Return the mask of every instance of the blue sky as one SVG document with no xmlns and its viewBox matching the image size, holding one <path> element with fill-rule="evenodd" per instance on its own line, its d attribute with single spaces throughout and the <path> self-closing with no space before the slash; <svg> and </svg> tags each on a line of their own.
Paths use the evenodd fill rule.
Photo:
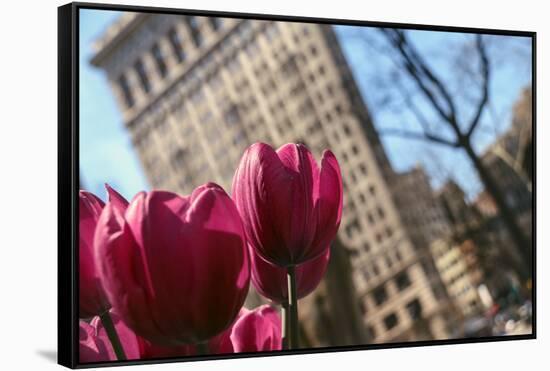
<svg viewBox="0 0 550 371">
<path fill-rule="evenodd" d="M 112 11 L 81 10 L 80 23 L 80 174 L 85 188 L 104 198 L 106 194 L 103 185 L 106 181 L 128 198 L 138 192 L 149 188 L 136 154 L 132 147 L 104 73 L 89 64 L 92 52 L 92 43 L 120 13 Z M 510 110 L 522 88 L 530 83 L 531 76 L 530 63 L 523 63 L 530 58 L 529 39 L 507 37 L 506 43 L 511 51 L 529 51 L 526 59 L 524 54 L 514 55 L 517 60 L 512 60 L 503 52 L 499 55 L 498 39 L 495 54 L 498 65 L 493 76 L 491 88 L 493 109 L 496 119 L 489 115 L 484 115 L 479 132 L 474 139 L 476 150 L 481 151 L 494 140 L 496 134 L 504 131 L 510 124 Z M 398 171 L 404 171 L 420 163 L 427 169 L 434 187 L 439 187 L 444 179 L 450 177 L 462 185 L 471 198 L 482 189 L 475 173 L 462 153 L 456 150 L 402 138 L 383 136 L 382 141 L 393 167 Z M 378 109 L 380 96 L 385 90 L 382 82 L 376 80 L 377 76 L 389 73 L 393 65 L 389 59 L 365 47 L 356 36 L 358 28 L 339 25 L 336 29 L 347 60 L 374 119 L 375 126 L 379 129 L 409 125 L 414 128 L 412 117 L 405 112 L 396 113 L 391 109 Z M 439 32 L 414 31 L 410 36 L 420 50 L 428 56 L 430 64 L 451 87 L 457 79 L 457 72 L 449 63 L 449 55 L 461 51 L 455 49 L 464 42 L 465 35 Z M 377 33 L 374 29 L 363 29 L 369 36 L 376 37 Z M 441 126 L 435 126 L 439 133 L 447 134 Z M 424 108 L 428 107 L 418 98 L 419 107 Z"/>
<path fill-rule="evenodd" d="M 105 199 L 104 183 L 108 183 L 129 199 L 136 193 L 149 188 L 138 159 L 123 124 L 121 115 L 117 108 L 115 99 L 108 85 L 105 74 L 99 69 L 90 65 L 89 60 L 93 54 L 92 43 L 102 32 L 106 26 L 119 16 L 119 12 L 90 10 L 80 10 L 80 102 L 80 173 L 83 186 L 100 197 Z"/>
</svg>

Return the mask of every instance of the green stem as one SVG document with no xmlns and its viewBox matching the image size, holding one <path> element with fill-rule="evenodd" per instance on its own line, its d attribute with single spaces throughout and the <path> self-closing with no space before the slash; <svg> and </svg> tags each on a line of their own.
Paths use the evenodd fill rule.
<svg viewBox="0 0 550 371">
<path fill-rule="evenodd" d="M 288 305 L 289 319 L 288 323 L 289 335 L 289 349 L 299 349 L 299 342 L 298 309 L 296 286 L 295 266 L 289 266 L 287 269 L 288 298 Z"/>
<path fill-rule="evenodd" d="M 209 354 L 209 349 L 207 341 L 202 343 L 197 343 L 196 346 L 197 355 L 201 355 L 204 356 Z"/>
<path fill-rule="evenodd" d="M 288 302 L 284 302 L 282 303 L 281 304 L 281 314 L 282 314 L 281 318 L 282 326 L 281 325 L 282 331 L 282 350 L 289 349 L 289 334 L 290 312 L 288 308 Z"/>
<path fill-rule="evenodd" d="M 126 360 L 126 356 L 125 354 L 118 335 L 115 328 L 111 317 L 108 311 L 107 311 L 100 315 L 100 319 L 105 329 L 112 346 L 115 354 L 118 360 Z"/>
</svg>

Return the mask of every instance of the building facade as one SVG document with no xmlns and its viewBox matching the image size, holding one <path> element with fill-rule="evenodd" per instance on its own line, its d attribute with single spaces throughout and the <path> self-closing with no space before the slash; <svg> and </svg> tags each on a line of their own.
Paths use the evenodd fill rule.
<svg viewBox="0 0 550 371">
<path fill-rule="evenodd" d="M 482 302 L 478 294 L 478 287 L 481 272 L 468 263 L 468 253 L 464 251 L 466 247 L 456 244 L 450 239 L 441 238 L 432 242 L 431 247 L 432 253 L 436 262 L 436 266 L 445 285 L 448 293 L 452 300 L 460 311 L 462 316 L 467 317 L 482 313 L 484 309 Z"/>
<path fill-rule="evenodd" d="M 123 116 L 124 124 L 131 137 L 152 187 L 188 193 L 195 187 L 208 181 L 215 181 L 229 191 L 234 171 L 246 147 L 260 140 L 276 147 L 288 142 L 303 142 L 319 159 L 324 149 L 329 148 L 335 153 L 342 169 L 344 185 L 344 212 L 338 238 L 349 257 L 353 284 L 370 341 L 379 342 L 447 338 L 449 333 L 446 308 L 439 303 L 443 295 L 432 286 L 427 269 L 420 261 L 393 197 L 390 183 L 393 173 L 384 151 L 339 45 L 337 37 L 331 26 L 308 23 L 246 20 L 226 18 L 130 13 L 124 13 L 95 44 L 95 54 L 91 62 L 105 71 Z"/>
</svg>

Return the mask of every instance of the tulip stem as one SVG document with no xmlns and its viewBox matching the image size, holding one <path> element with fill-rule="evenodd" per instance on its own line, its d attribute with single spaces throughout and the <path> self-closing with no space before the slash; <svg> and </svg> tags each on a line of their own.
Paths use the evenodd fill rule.
<svg viewBox="0 0 550 371">
<path fill-rule="evenodd" d="M 196 350 L 198 355 L 200 355 L 204 356 L 209 354 L 209 349 L 207 341 L 202 343 L 197 343 L 196 346 Z"/>
<path fill-rule="evenodd" d="M 111 316 L 108 310 L 99 316 L 102 323 L 106 331 L 108 337 L 110 341 L 115 354 L 118 360 L 126 360 L 126 356 L 125 354 L 118 335 L 115 328 Z"/>
<path fill-rule="evenodd" d="M 288 266 L 287 271 L 288 297 L 288 308 L 289 316 L 288 326 L 289 332 L 289 349 L 298 349 L 299 347 L 298 307 L 297 298 L 295 270 L 295 266 Z"/>
<path fill-rule="evenodd" d="M 289 349 L 289 332 L 290 334 L 289 326 L 290 320 L 289 315 L 290 317 L 290 312 L 288 306 L 288 302 L 285 302 L 281 303 L 281 310 L 282 314 L 281 318 L 282 326 L 281 325 L 282 331 L 282 349 L 284 350 Z"/>
</svg>

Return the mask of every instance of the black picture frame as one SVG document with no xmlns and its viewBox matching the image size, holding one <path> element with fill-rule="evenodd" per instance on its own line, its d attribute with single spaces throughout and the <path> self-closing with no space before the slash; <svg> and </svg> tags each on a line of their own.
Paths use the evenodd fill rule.
<svg viewBox="0 0 550 371">
<path fill-rule="evenodd" d="M 533 173 L 533 202 L 532 206 L 533 218 L 532 230 L 533 242 L 533 258 L 532 262 L 533 282 L 533 329 L 532 334 L 457 339 L 402 342 L 383 344 L 369 344 L 354 346 L 345 346 L 223 355 L 193 356 L 142 360 L 114 361 L 82 364 L 78 362 L 78 227 L 77 223 L 79 179 L 79 134 L 79 9 L 87 9 L 206 16 L 263 20 L 290 21 L 309 23 L 380 27 L 452 32 L 482 33 L 492 35 L 522 36 L 532 38 L 532 49 L 533 145 L 532 158 L 534 169 L 536 169 L 537 125 L 536 111 L 537 93 L 536 66 L 536 32 L 462 27 L 338 19 L 215 11 L 90 3 L 75 2 L 58 7 L 58 319 L 58 363 L 69 368 L 86 368 L 102 366 L 116 366 L 256 357 L 380 349 L 519 340 L 537 339 L 536 260 L 536 197 L 537 193 L 536 180 L 536 170 Z"/>
</svg>

